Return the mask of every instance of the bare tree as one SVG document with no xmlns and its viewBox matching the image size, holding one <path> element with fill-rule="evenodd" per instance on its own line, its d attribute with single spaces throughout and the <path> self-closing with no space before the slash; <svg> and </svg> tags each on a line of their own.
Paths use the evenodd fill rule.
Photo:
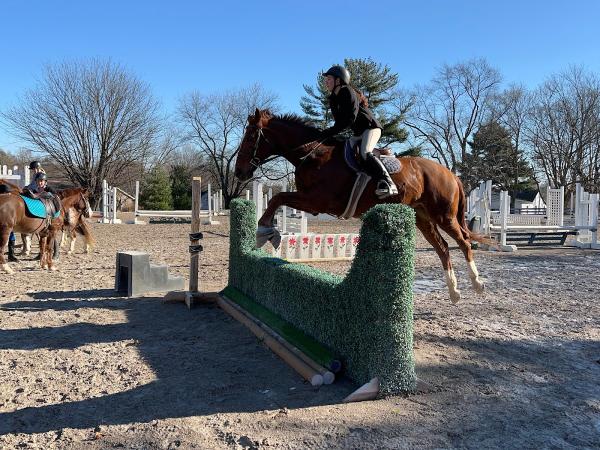
<svg viewBox="0 0 600 450">
<path fill-rule="evenodd" d="M 1 114 L 2 119 L 16 137 L 32 145 L 35 149 L 47 154 L 62 168 L 70 181 L 90 190 L 95 204 L 100 196 L 102 180 L 106 178 L 112 181 L 133 166 L 143 164 L 155 150 L 161 133 L 157 112 L 158 106 L 147 85 L 109 61 L 93 60 L 85 63 L 67 62 L 47 67 L 43 78 L 37 87 L 25 93 L 19 105 L 11 108 Z"/>
<path fill-rule="evenodd" d="M 550 77 L 535 93 L 531 119 L 527 132 L 527 137 L 532 149 L 532 158 L 551 186 L 567 186 L 571 191 L 575 182 L 581 182 L 588 190 L 597 190 L 600 186 L 600 80 L 596 75 L 588 73 L 581 67 L 572 67 L 566 71 Z"/>
<path fill-rule="evenodd" d="M 520 155 L 524 155 L 529 161 L 531 156 L 530 149 L 527 144 L 526 130 L 531 119 L 532 103 L 532 94 L 522 85 L 513 84 L 495 97 L 494 102 L 492 106 L 491 117 L 507 130 L 510 136 L 514 153 L 515 161 L 519 159 Z M 529 177 L 531 172 L 521 173 L 517 170 L 513 170 L 515 178 L 511 181 L 514 185 L 518 185 L 521 177 Z M 519 165 L 515 164 L 513 169 L 518 169 Z M 539 186 L 539 180 L 536 178 L 535 180 Z"/>
<path fill-rule="evenodd" d="M 497 92 L 501 79 L 499 72 L 490 66 L 485 59 L 474 59 L 469 61 L 451 66 L 444 65 L 430 83 L 424 86 L 417 86 L 412 94 L 412 106 L 406 114 L 404 123 L 411 129 L 418 143 L 428 152 L 430 156 L 454 171 L 467 152 L 469 137 L 480 124 L 489 118 L 491 102 Z"/>
<path fill-rule="evenodd" d="M 240 183 L 234 176 L 235 163 L 241 139 L 245 129 L 247 118 L 257 108 L 274 110 L 276 106 L 276 95 L 266 92 L 258 83 L 247 88 L 220 94 L 206 95 L 196 92 L 188 94 L 180 100 L 177 113 L 178 121 L 184 128 L 187 141 L 194 144 L 205 157 L 212 179 L 219 184 L 224 194 L 225 206 L 228 206 L 231 199 L 238 197 L 245 188 L 249 182 Z"/>
</svg>

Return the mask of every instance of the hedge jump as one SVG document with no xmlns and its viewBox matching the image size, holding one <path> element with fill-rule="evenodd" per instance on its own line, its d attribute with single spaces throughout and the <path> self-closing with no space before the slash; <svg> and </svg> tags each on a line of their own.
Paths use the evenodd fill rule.
<svg viewBox="0 0 600 450">
<path fill-rule="evenodd" d="M 229 283 L 224 293 L 226 297 L 238 295 L 255 303 L 316 341 L 333 357 L 317 362 L 326 365 L 331 361 L 341 361 L 345 375 L 360 385 L 368 384 L 378 394 L 386 395 L 414 390 L 416 383 L 413 352 L 412 289 L 414 274 L 414 256 L 415 222 L 414 211 L 405 206 L 395 204 L 377 205 L 364 215 L 359 242 L 351 269 L 345 278 L 310 267 L 281 260 L 255 248 L 256 208 L 252 202 L 238 199 L 231 203 L 231 222 Z"/>
</svg>

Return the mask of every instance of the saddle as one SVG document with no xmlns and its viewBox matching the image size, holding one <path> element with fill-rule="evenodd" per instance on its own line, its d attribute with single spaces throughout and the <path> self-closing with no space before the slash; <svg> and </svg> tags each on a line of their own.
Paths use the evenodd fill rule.
<svg viewBox="0 0 600 450">
<path fill-rule="evenodd" d="M 344 150 L 344 158 L 348 166 L 357 173 L 365 171 L 362 167 L 363 164 L 360 155 L 360 141 L 355 144 L 353 148 L 351 144 L 352 141 L 349 139 L 345 141 Z M 381 161 L 388 171 L 388 173 L 393 174 L 399 172 L 401 168 L 401 163 L 394 155 L 392 151 L 388 146 L 383 148 L 375 148 L 373 151 L 373 155 L 377 157 Z"/>
<path fill-rule="evenodd" d="M 356 177 L 345 211 L 338 217 L 341 219 L 347 219 L 353 216 L 356 210 L 357 205 L 367 185 L 372 177 L 366 173 L 362 167 L 363 163 L 360 154 L 360 141 L 353 146 L 351 144 L 352 141 L 349 139 L 345 141 L 344 150 L 344 158 L 348 167 L 356 173 Z M 389 174 L 393 174 L 399 172 L 401 168 L 401 163 L 393 154 L 390 148 L 375 148 L 373 154 L 383 163 Z"/>
<path fill-rule="evenodd" d="M 56 218 L 60 215 L 61 206 L 60 197 L 47 193 L 35 194 L 28 192 L 31 196 L 35 196 L 34 198 L 24 195 L 20 195 L 24 202 L 28 213 L 34 217 L 51 220 Z"/>
</svg>

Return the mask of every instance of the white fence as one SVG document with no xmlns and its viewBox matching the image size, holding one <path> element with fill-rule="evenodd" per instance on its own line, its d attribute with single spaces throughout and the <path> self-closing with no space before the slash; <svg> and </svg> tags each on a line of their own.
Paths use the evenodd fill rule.
<svg viewBox="0 0 600 450">
<path fill-rule="evenodd" d="M 575 225 L 566 225 L 564 211 L 564 187 L 554 189 L 548 188 L 545 214 L 511 214 L 510 210 L 511 198 L 506 190 L 500 193 L 500 206 L 498 211 L 491 211 L 491 180 L 482 183 L 470 193 L 468 200 L 468 208 L 467 217 L 468 221 L 478 216 L 481 222 L 479 231 L 488 234 L 495 233 L 499 234 L 500 240 L 499 245 L 502 250 L 513 251 L 517 248 L 513 245 L 507 245 L 507 236 L 511 233 L 563 233 L 576 232 L 576 238 L 572 244 L 583 247 L 599 248 L 597 241 L 598 213 L 598 194 L 591 194 L 584 191 L 579 184 L 576 185 L 575 206 Z"/>
<path fill-rule="evenodd" d="M 22 167 L 20 170 L 18 166 L 12 166 L 12 168 L 6 165 L 0 165 L 0 179 L 2 179 L 17 185 L 22 188 L 30 184 L 30 172 L 28 168 Z"/>
</svg>

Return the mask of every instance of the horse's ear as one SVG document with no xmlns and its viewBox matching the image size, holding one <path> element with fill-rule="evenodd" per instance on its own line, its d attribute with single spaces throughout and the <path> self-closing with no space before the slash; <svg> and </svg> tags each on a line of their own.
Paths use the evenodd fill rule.
<svg viewBox="0 0 600 450">
<path fill-rule="evenodd" d="M 261 117 L 261 111 L 257 108 L 256 108 L 254 116 L 256 123 L 258 123 L 260 121 Z"/>
</svg>

